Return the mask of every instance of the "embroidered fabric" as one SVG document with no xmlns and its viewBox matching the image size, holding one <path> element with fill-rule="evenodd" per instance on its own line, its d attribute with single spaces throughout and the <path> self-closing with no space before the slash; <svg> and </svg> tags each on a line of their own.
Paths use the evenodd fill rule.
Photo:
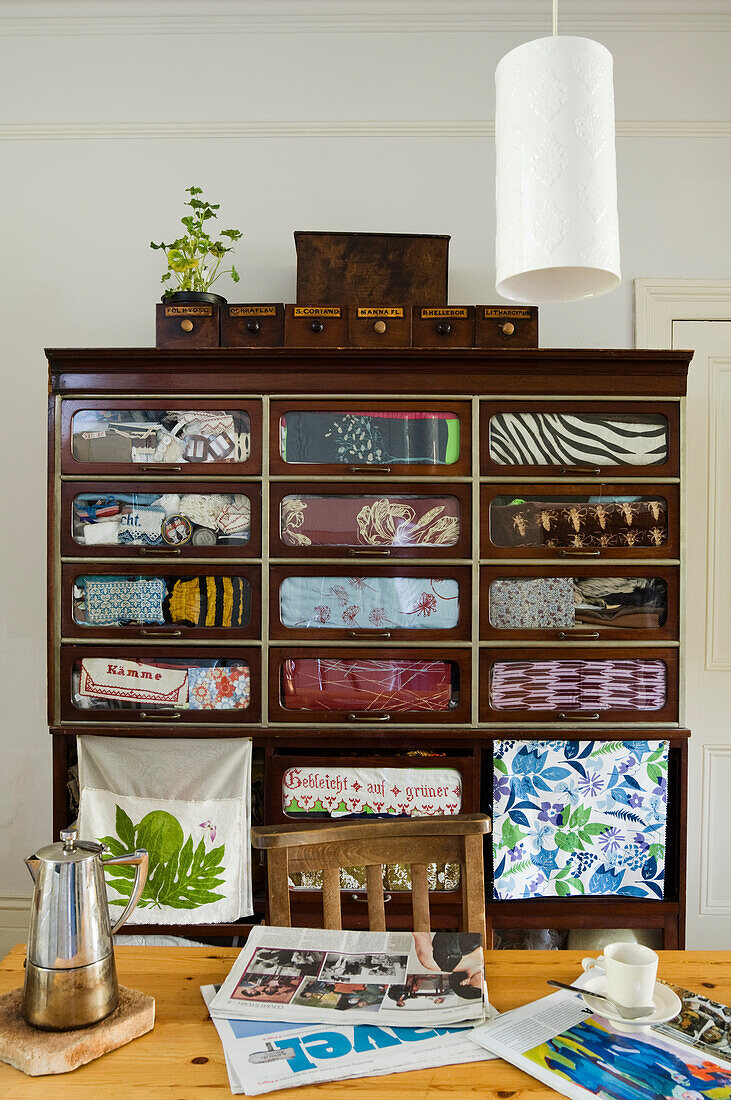
<svg viewBox="0 0 731 1100">
<path fill-rule="evenodd" d="M 287 576 L 280 586 L 280 620 L 285 627 L 300 629 L 340 628 L 386 629 L 390 627 L 409 630 L 430 629 L 452 629 L 457 625 L 459 614 L 459 586 L 456 580 L 448 578 L 387 577 L 374 575 L 365 577 L 315 576 Z"/>
<path fill-rule="evenodd" d="M 368 494 L 350 495 L 327 496 L 305 495 L 284 497 L 280 510 L 280 529 L 282 541 L 287 546 L 385 546 L 433 545 L 450 546 L 456 544 L 460 533 L 460 512 L 458 499 L 452 496 L 420 497 L 413 495 L 392 495 L 383 498 Z"/>
</svg>

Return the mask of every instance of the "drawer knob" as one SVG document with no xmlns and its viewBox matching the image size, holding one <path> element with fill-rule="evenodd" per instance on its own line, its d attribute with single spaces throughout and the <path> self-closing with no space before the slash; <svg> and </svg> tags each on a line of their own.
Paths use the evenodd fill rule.
<svg viewBox="0 0 731 1100">
<path fill-rule="evenodd" d="M 192 321 L 188 319 L 184 319 L 181 323 L 180 328 L 185 332 L 189 332 L 193 331 L 194 325 Z"/>
<path fill-rule="evenodd" d="M 260 322 L 256 320 L 252 320 L 247 323 L 247 331 L 251 334 L 259 334 L 261 327 Z"/>
<path fill-rule="evenodd" d="M 374 325 L 374 331 L 379 334 L 385 333 L 387 329 L 387 325 L 385 321 L 381 320 L 377 320 Z"/>
<path fill-rule="evenodd" d="M 316 319 L 311 322 L 311 331 L 314 333 L 320 333 L 324 331 L 324 324 L 322 320 Z"/>
<path fill-rule="evenodd" d="M 450 322 L 446 321 L 440 321 L 436 326 L 436 330 L 439 335 L 445 336 L 450 334 L 452 330 L 452 326 Z"/>
<path fill-rule="evenodd" d="M 505 322 L 501 327 L 501 331 L 507 336 L 512 336 L 516 328 L 512 322 Z"/>
</svg>

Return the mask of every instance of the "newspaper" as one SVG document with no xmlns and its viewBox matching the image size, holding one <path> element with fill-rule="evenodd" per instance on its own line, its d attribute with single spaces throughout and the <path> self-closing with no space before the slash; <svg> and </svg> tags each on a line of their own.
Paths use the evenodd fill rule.
<svg viewBox="0 0 731 1100">
<path fill-rule="evenodd" d="M 480 934 L 393 932 L 346 932 L 329 930 L 254 926 L 246 944 L 210 1007 L 210 1016 L 311 1024 L 366 1024 L 439 1027 L 485 1019 L 487 1002 L 482 947 Z"/>
<path fill-rule="evenodd" d="M 280 1089 L 359 1077 L 369 1077 L 411 1070 L 486 1060 L 494 1057 L 470 1040 L 472 1027 L 421 1027 L 395 1028 L 381 1025 L 307 1026 L 292 1023 L 213 1018 L 223 1048 L 231 1090 L 235 1094 L 255 1095 Z M 201 986 L 201 992 L 209 1009 L 218 987 Z"/>
<path fill-rule="evenodd" d="M 709 1061 L 706 1055 L 652 1030 L 628 1033 L 616 1029 L 571 993 L 559 992 L 507 1013 L 471 1032 L 472 1040 L 573 1100 L 658 1100 L 662 1098 L 680 1098 L 684 1100 L 720 1100 L 731 1095 L 731 1062 Z"/>
<path fill-rule="evenodd" d="M 715 1059 L 721 1058 L 731 1062 L 731 1008 L 702 995 L 669 983 L 665 983 L 680 997 L 682 1004 L 681 1012 L 672 1020 L 655 1028 L 657 1032 L 710 1055 Z"/>
</svg>

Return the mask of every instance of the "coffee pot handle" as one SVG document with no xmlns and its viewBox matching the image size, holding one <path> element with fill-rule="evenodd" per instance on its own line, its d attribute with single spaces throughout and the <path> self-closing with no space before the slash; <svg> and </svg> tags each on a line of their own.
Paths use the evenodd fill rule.
<svg viewBox="0 0 731 1100">
<path fill-rule="evenodd" d="M 133 865 L 137 867 L 134 885 L 129 902 L 118 920 L 111 929 L 112 936 L 122 927 L 136 906 L 145 887 L 148 872 L 149 856 L 147 850 L 139 849 L 118 857 L 102 859 L 103 866 L 118 865 Z"/>
</svg>

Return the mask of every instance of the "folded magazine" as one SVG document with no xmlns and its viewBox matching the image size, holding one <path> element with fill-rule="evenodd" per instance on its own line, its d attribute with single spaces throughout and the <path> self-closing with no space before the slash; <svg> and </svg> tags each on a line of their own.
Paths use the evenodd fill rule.
<svg viewBox="0 0 731 1100">
<path fill-rule="evenodd" d="M 474 1029 L 470 1027 L 393 1027 L 381 1025 L 303 1025 L 293 1023 L 214 1018 L 214 1023 L 222 1043 L 231 1090 L 235 1094 L 255 1095 L 280 1089 L 359 1077 L 370 1077 L 433 1067 L 486 1060 L 493 1057 L 469 1038 Z M 203 986 L 200 990 L 209 1008 L 217 990 L 216 986 Z"/>
<path fill-rule="evenodd" d="M 259 926 L 253 928 L 246 944 L 209 1008 L 212 1018 L 283 1021 L 292 1023 L 344 1025 L 369 1024 L 412 1027 L 442 1027 L 485 1019 L 487 1003 L 481 937 L 474 933 L 362 932 Z"/>
</svg>

